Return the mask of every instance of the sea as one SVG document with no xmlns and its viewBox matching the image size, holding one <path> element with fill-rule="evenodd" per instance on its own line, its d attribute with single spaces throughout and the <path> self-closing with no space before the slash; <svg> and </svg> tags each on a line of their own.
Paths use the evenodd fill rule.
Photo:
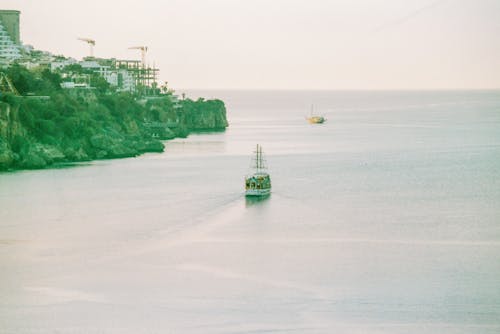
<svg viewBox="0 0 500 334">
<path fill-rule="evenodd" d="M 0 173 L 0 334 L 251 333 L 405 333 L 465 333 L 486 334 L 500 333 L 500 91 L 185 91 L 189 97 L 219 98 L 226 102 L 229 126 L 225 132 L 192 134 L 188 138 L 165 141 L 165 152 L 124 159 L 96 161 L 38 170 Z M 262 145 L 272 182 L 272 195 L 263 199 L 246 199 L 243 190 L 256 144 Z M 315 113 L 328 118 L 324 124 L 309 124 L 306 119 L 313 104 Z"/>
</svg>

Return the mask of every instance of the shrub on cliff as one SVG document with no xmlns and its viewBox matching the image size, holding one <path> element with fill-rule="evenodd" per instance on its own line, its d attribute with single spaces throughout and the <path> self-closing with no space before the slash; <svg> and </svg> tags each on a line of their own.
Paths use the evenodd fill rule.
<svg viewBox="0 0 500 334">
<path fill-rule="evenodd" d="M 54 73 L 47 69 L 39 69 L 30 71 L 25 67 L 15 63 L 6 69 L 0 70 L 3 72 L 10 78 L 13 84 L 21 95 L 31 94 L 40 95 L 50 95 L 61 90 L 61 79 L 60 74 Z"/>
</svg>

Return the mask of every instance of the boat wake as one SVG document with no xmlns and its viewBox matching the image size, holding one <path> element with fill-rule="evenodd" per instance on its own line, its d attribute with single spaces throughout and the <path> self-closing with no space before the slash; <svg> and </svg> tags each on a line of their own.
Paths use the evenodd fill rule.
<svg viewBox="0 0 500 334">
<path fill-rule="evenodd" d="M 159 233 L 160 237 L 156 241 L 152 241 L 143 249 L 141 253 L 153 252 L 162 249 L 197 242 L 201 240 L 212 231 L 223 226 L 234 222 L 241 218 L 245 212 L 245 196 L 241 193 L 232 195 L 220 203 L 217 208 L 193 219 L 183 224 Z"/>
</svg>

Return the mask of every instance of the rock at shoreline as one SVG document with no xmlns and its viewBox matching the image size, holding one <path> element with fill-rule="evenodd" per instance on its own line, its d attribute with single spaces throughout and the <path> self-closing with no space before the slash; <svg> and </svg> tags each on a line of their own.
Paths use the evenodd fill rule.
<svg viewBox="0 0 500 334">
<path fill-rule="evenodd" d="M 11 166 L 14 160 L 14 155 L 9 146 L 1 137 L 0 139 L 0 170 L 5 169 L 6 169 L 10 166 Z"/>
<path fill-rule="evenodd" d="M 23 149 L 22 153 L 17 156 L 18 158 L 17 164 L 22 168 L 29 169 L 36 169 L 43 168 L 56 162 L 64 161 L 65 157 L 63 153 L 57 148 L 53 146 L 49 145 L 45 145 L 38 143 L 26 145 Z"/>
</svg>

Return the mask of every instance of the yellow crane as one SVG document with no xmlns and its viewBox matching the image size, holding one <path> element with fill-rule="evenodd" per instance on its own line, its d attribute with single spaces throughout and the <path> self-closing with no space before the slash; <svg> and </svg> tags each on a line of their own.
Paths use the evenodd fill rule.
<svg viewBox="0 0 500 334">
<path fill-rule="evenodd" d="M 129 47 L 129 49 L 136 49 L 141 50 L 141 62 L 144 69 L 146 66 L 146 54 L 148 50 L 148 47 L 146 46 L 132 46 L 134 47 Z"/>
<path fill-rule="evenodd" d="M 93 49 L 96 43 L 95 44 L 95 40 L 88 38 L 78 38 L 78 40 L 83 41 L 89 44 L 90 50 L 90 57 L 94 58 L 94 51 Z"/>
</svg>

